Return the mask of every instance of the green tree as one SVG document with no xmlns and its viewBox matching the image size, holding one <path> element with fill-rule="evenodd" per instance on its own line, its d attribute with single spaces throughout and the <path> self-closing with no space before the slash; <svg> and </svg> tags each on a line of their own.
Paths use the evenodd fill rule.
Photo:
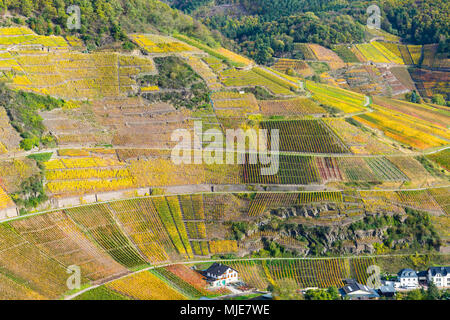
<svg viewBox="0 0 450 320">
<path fill-rule="evenodd" d="M 446 105 L 446 102 L 444 96 L 441 94 L 434 94 L 432 97 L 432 101 L 435 105 L 436 104 L 444 106 Z"/>
<path fill-rule="evenodd" d="M 404 297 L 405 300 L 424 300 L 425 298 L 425 291 L 424 293 L 423 289 L 416 289 L 414 290 L 408 291 Z"/>
<path fill-rule="evenodd" d="M 435 284 L 433 283 L 435 282 L 430 282 L 426 293 L 426 299 L 429 300 L 439 300 L 441 295 L 439 290 Z"/>
</svg>

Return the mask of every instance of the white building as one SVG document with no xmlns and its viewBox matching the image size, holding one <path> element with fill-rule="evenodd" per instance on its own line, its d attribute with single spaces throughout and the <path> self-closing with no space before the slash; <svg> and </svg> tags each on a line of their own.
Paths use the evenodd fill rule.
<svg viewBox="0 0 450 320">
<path fill-rule="evenodd" d="M 429 283 L 433 282 L 437 287 L 441 288 L 445 288 L 450 287 L 450 266 L 445 266 L 447 267 L 432 267 L 428 269 L 427 278 L 427 279 Z"/>
<path fill-rule="evenodd" d="M 238 272 L 234 269 L 222 264 L 218 263 L 213 263 L 204 273 L 207 277 L 212 287 L 219 287 L 224 286 L 230 283 L 234 283 L 239 281 Z"/>
<path fill-rule="evenodd" d="M 398 275 L 398 279 L 399 285 L 397 285 L 401 288 L 407 289 L 411 289 L 418 288 L 419 284 L 417 272 L 413 270 L 408 268 L 406 268 L 399 271 Z"/>
</svg>

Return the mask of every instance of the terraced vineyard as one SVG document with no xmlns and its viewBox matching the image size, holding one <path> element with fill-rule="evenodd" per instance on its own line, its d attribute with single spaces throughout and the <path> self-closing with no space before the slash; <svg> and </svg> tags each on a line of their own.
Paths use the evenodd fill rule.
<svg viewBox="0 0 450 320">
<path fill-rule="evenodd" d="M 286 96 L 292 96 L 293 92 L 290 90 L 295 90 L 297 86 L 262 69 L 254 68 L 248 71 L 244 70 L 229 69 L 224 71 L 220 73 L 220 77 L 221 81 L 225 86 L 230 87 L 245 87 L 260 86 L 265 88 L 277 95 Z"/>
<path fill-rule="evenodd" d="M 320 180 L 320 176 L 313 157 L 288 155 L 279 155 L 279 169 L 277 173 L 273 175 L 261 175 L 261 168 L 266 168 L 267 166 L 261 163 L 251 164 L 247 157 L 242 169 L 242 177 L 244 183 L 257 184 L 303 184 L 318 183 Z"/>
<path fill-rule="evenodd" d="M 168 284 L 154 273 L 146 271 L 143 272 L 137 273 L 125 278 L 114 281 L 106 285 L 106 287 L 132 299 L 143 300 L 184 300 L 188 297 L 179 292 Z"/>
<path fill-rule="evenodd" d="M 299 97 L 299 98 L 280 100 L 262 100 L 258 101 L 262 114 L 270 116 L 276 115 L 289 116 L 298 116 L 318 114 L 323 114 L 327 112 L 324 109 L 310 99 Z"/>
<path fill-rule="evenodd" d="M 380 264 L 386 273 L 395 273 L 397 265 L 416 268 L 448 263 L 449 233 L 449 168 L 450 114 L 444 105 L 448 99 L 448 57 L 437 44 L 413 45 L 382 30 L 366 30 L 357 43 L 351 34 L 345 36 L 349 43 L 335 43 L 343 38 L 332 30 L 331 38 L 321 39 L 330 49 L 303 38 L 301 29 L 261 41 L 242 35 L 243 45 L 216 34 L 187 16 L 158 3 L 143 20 L 138 14 L 130 34 L 131 23 L 122 20 L 122 9 L 133 15 L 134 2 L 125 9 L 118 3 L 112 25 L 94 36 L 91 29 L 68 35 L 66 28 L 59 28 L 60 18 L 44 20 L 26 17 L 32 28 L 49 35 L 39 35 L 11 16 L 22 9 L 9 4 L 0 31 L 0 220 L 0 299 L 196 299 L 234 294 L 235 289 L 213 289 L 203 271 L 217 260 L 237 270 L 244 286 L 258 290 L 296 289 L 342 287 L 348 277 L 366 285 L 371 265 Z M 228 134 L 230 129 L 264 129 L 268 137 L 251 137 L 243 143 L 247 149 L 236 151 L 243 139 L 223 140 L 224 152 L 219 149 L 219 134 Z M 80 266 L 81 289 L 68 289 L 68 267 Z M 214 6 L 214 10 L 244 8 L 244 4 Z M 201 21 L 211 24 L 213 12 Z M 278 148 L 273 134 L 278 131 Z M 83 27 L 89 16 L 83 13 Z M 226 26 L 234 29 L 234 19 Z M 259 153 L 252 148 L 259 142 Z M 241 55 L 229 49 L 239 48 Z"/>
<path fill-rule="evenodd" d="M 352 277 L 357 278 L 359 282 L 366 283 L 368 275 L 366 271 L 368 266 L 374 263 L 372 259 L 327 259 L 321 260 L 293 260 L 249 261 L 242 261 L 230 262 L 231 266 L 238 271 L 244 281 L 261 290 L 266 289 L 269 284 L 276 285 L 281 285 L 286 281 L 292 281 L 300 288 L 309 288 L 313 287 L 326 288 L 330 286 L 334 286 L 339 287 L 343 286 L 343 280 Z"/>
<path fill-rule="evenodd" d="M 354 119 L 373 128 L 381 130 L 387 137 L 409 146 L 422 150 L 428 148 L 446 145 L 449 135 L 447 131 L 435 126 L 431 126 L 428 122 L 407 115 L 403 113 L 393 112 L 384 108 L 373 106 L 376 112 L 355 116 Z"/>
<path fill-rule="evenodd" d="M 300 60 L 290 59 L 280 59 L 271 67 L 274 69 L 281 72 L 286 73 L 290 70 L 292 70 L 300 75 L 304 77 L 311 76 L 314 74 L 310 67 L 309 66 L 306 62 Z"/>
<path fill-rule="evenodd" d="M 279 130 L 280 141 L 279 144 L 280 151 L 308 152 L 313 153 L 346 153 L 347 151 L 345 146 L 328 128 L 325 123 L 319 120 L 296 120 L 294 121 L 282 121 L 260 122 L 261 128 L 268 130 L 269 134 L 273 130 Z M 269 138 L 269 149 L 271 149 Z"/>
<path fill-rule="evenodd" d="M 195 240 L 190 233 L 189 223 L 196 221 L 198 233 L 202 233 L 197 226 L 203 222 L 233 217 L 236 209 L 243 210 L 248 217 L 256 217 L 277 208 L 316 204 L 343 205 L 345 200 L 343 192 L 327 192 L 257 193 L 247 205 L 239 199 L 239 194 L 218 194 L 166 196 L 154 196 L 140 199 L 116 201 L 102 204 L 95 204 L 35 215 L 0 224 L 0 236 L 3 240 L 2 257 L 1 283 L 13 291 L 11 296 L 41 298 L 55 298 L 65 293 L 66 267 L 75 264 L 81 267 L 83 277 L 81 282 L 88 284 L 92 281 L 103 281 L 124 275 L 150 263 L 163 263 L 193 258 L 194 251 L 189 244 L 195 241 L 205 244 L 207 251 L 204 255 L 239 252 L 240 248 L 235 240 L 212 240 L 204 233 L 204 241 Z M 236 262 L 230 261 L 229 265 L 237 269 L 245 282 L 260 289 L 265 289 L 269 283 L 281 283 L 286 280 L 293 281 L 300 287 L 327 287 L 331 285 L 341 285 L 342 280 L 350 276 L 364 282 L 367 277 L 365 269 L 374 262 L 369 259 L 341 259 L 309 260 L 251 261 Z M 162 291 L 168 293 L 163 297 L 196 297 L 215 294 L 207 291 L 204 279 L 193 270 L 180 266 L 172 266 L 157 270 L 155 274 L 144 271 L 106 284 L 108 289 L 130 298 L 162 297 Z M 367 210 L 377 210 L 382 207 L 373 202 L 382 199 L 393 206 L 404 206 L 435 213 L 448 212 L 446 189 L 432 189 L 428 191 L 368 192 L 360 193 Z M 136 290 L 148 282 L 149 291 Z M 26 265 L 29 260 L 38 261 L 38 265 Z M 295 239 L 285 238 L 283 243 L 293 243 Z M 274 237 L 275 233 L 260 235 Z M 40 281 L 41 277 L 49 280 L 45 283 Z"/>
<path fill-rule="evenodd" d="M 313 98 L 322 104 L 330 106 L 338 109 L 344 113 L 351 113 L 363 111 L 365 110 L 364 106 L 365 102 L 364 96 L 350 91 L 312 82 L 307 80 L 306 84 L 308 90 L 312 92 Z"/>
</svg>

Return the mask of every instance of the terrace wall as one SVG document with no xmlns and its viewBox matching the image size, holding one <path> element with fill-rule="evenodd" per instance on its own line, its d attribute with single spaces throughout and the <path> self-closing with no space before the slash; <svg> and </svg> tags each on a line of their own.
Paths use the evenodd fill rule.
<svg viewBox="0 0 450 320">
<path fill-rule="evenodd" d="M 16 206 L 15 206 L 1 210 L 0 211 L 0 220 L 1 220 L 14 217 L 19 216 L 19 213 Z"/>
</svg>

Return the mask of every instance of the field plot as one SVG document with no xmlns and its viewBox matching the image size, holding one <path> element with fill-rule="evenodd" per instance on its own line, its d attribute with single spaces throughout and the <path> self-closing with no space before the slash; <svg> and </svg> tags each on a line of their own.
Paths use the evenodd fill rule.
<svg viewBox="0 0 450 320">
<path fill-rule="evenodd" d="M 405 45 L 398 45 L 398 49 L 403 60 L 406 65 L 411 65 L 416 64 L 411 56 L 410 51 L 409 51 L 407 46 Z"/>
<path fill-rule="evenodd" d="M 251 65 L 254 62 L 245 57 L 230 51 L 226 49 L 221 47 L 217 49 L 209 47 L 209 46 L 202 43 L 194 39 L 184 35 L 178 34 L 173 36 L 177 37 L 176 38 L 187 43 L 192 46 L 198 48 L 203 51 L 220 60 L 228 62 L 231 65 L 237 67 L 242 67 Z"/>
<path fill-rule="evenodd" d="M 365 98 L 364 95 L 360 94 L 350 91 L 321 84 L 316 83 L 311 81 L 307 81 L 307 89 L 312 92 L 313 98 L 322 104 L 331 106 L 340 110 L 345 113 L 351 113 L 364 111 Z"/>
<path fill-rule="evenodd" d="M 157 268 L 152 271 L 156 274 L 166 282 L 170 284 L 174 288 L 185 296 L 191 299 L 197 299 L 203 296 L 207 296 L 208 292 L 203 289 L 200 290 L 176 275 L 165 268 Z"/>
<path fill-rule="evenodd" d="M 0 299 L 5 300 L 42 300 L 47 298 L 44 296 L 26 287 L 25 285 L 15 281 L 0 273 Z"/>
<path fill-rule="evenodd" d="M 387 154 L 394 153 L 395 149 L 373 137 L 373 136 L 362 130 L 357 126 L 343 119 L 332 118 L 324 119 L 325 123 L 340 137 L 349 148 L 352 153 L 357 154 Z"/>
<path fill-rule="evenodd" d="M 428 122 L 442 127 L 446 128 L 450 126 L 450 111 L 446 111 L 429 105 L 413 103 L 404 101 L 391 99 L 383 97 L 374 97 L 373 99 L 374 103 L 383 107 L 393 110 L 401 112 L 408 115 Z"/>
<path fill-rule="evenodd" d="M 367 44 L 357 44 L 356 47 L 366 60 L 371 61 L 377 63 L 390 63 L 391 61 L 371 43 Z"/>
<path fill-rule="evenodd" d="M 251 202 L 249 207 L 248 214 L 250 216 L 258 216 L 267 211 L 268 210 L 283 207 L 289 207 L 303 204 L 337 202 L 342 202 L 342 194 L 339 192 L 302 192 L 298 193 L 257 193 Z"/>
<path fill-rule="evenodd" d="M 189 120 L 192 114 L 189 110 L 184 109 L 180 110 L 176 110 L 173 106 L 162 102 L 150 103 L 139 97 L 134 98 L 114 99 L 106 99 L 93 103 L 93 111 L 96 118 L 96 122 L 109 129 L 114 133 L 112 140 L 113 144 L 117 145 L 136 146 L 143 147 L 168 148 L 172 147 L 176 144 L 170 140 L 171 134 L 174 130 L 184 128 L 189 129 L 193 129 L 193 122 Z"/>
<path fill-rule="evenodd" d="M 153 263 L 157 263 L 167 261 L 170 259 L 177 259 L 179 256 L 157 212 L 152 203 L 149 199 L 142 199 L 138 201 L 134 200 L 128 200 L 113 202 L 110 203 L 110 207 L 115 217 L 120 223 L 124 230 L 147 260 Z"/>
<path fill-rule="evenodd" d="M 376 111 L 369 114 L 365 114 L 353 117 L 354 119 L 371 127 L 380 130 L 388 137 L 401 143 L 421 150 L 442 145 L 446 145 L 450 136 L 447 130 L 441 127 L 435 126 L 430 123 L 397 111 L 379 107 L 372 104 L 372 108 Z"/>
<path fill-rule="evenodd" d="M 439 164 L 442 167 L 449 171 L 450 171 L 450 149 L 445 149 L 445 150 L 432 154 L 428 155 L 427 158 L 428 158 Z"/>
<path fill-rule="evenodd" d="M 408 177 L 393 164 L 387 159 L 383 157 L 375 157 L 371 158 L 365 158 L 366 162 L 376 177 L 381 181 L 407 181 Z"/>
<path fill-rule="evenodd" d="M 205 289 L 208 285 L 205 278 L 199 274 L 199 273 L 184 265 L 173 265 L 163 268 L 166 270 L 176 276 L 196 289 L 205 296 L 209 294 Z"/>
<path fill-rule="evenodd" d="M 190 240 L 190 244 L 192 248 L 194 254 L 198 256 L 208 256 L 210 255 L 208 243 L 207 241 L 202 241 Z"/>
<path fill-rule="evenodd" d="M 47 181 L 46 186 L 47 190 L 53 194 L 58 196 L 71 195 L 79 195 L 90 192 L 95 192 L 108 191 L 131 188 L 135 185 L 135 181 L 130 172 L 124 165 L 125 164 L 111 158 L 101 157 L 70 157 L 50 160 L 45 163 L 46 170 L 45 175 Z"/>
<path fill-rule="evenodd" d="M 333 49 L 334 52 L 346 63 L 356 63 L 360 62 L 360 61 L 354 53 L 354 52 L 351 51 L 351 46 L 345 45 L 336 45 Z"/>
<path fill-rule="evenodd" d="M 94 288 L 83 293 L 75 297 L 73 300 L 95 300 L 93 301 L 100 300 L 130 300 L 130 298 L 120 294 L 110 289 L 105 286 L 100 286 L 95 288 Z"/>
<path fill-rule="evenodd" d="M 247 115 L 252 114 L 259 113 L 259 108 L 258 103 L 254 95 L 250 93 L 246 93 L 242 94 L 237 92 L 213 92 L 210 96 L 214 110 L 218 118 L 225 118 L 229 117 L 238 118 L 245 118 Z"/>
<path fill-rule="evenodd" d="M 265 175 L 261 175 L 261 168 L 267 168 L 270 166 L 259 163 L 250 164 L 249 159 L 247 158 L 244 165 L 241 166 L 243 183 L 266 184 L 307 184 L 318 183 L 320 180 L 320 175 L 313 157 L 305 156 L 283 155 L 279 155 L 279 170 L 277 174 Z"/>
<path fill-rule="evenodd" d="M 204 79 L 208 87 L 212 90 L 218 90 L 223 87 L 221 83 L 218 81 L 218 77 L 204 61 L 200 58 L 192 55 L 188 57 L 186 61 L 189 66 L 199 75 Z"/>
<path fill-rule="evenodd" d="M 67 278 L 66 268 L 56 261 L 48 257 L 37 248 L 19 236 L 10 228 L 4 224 L 0 226 L 0 259 L 1 275 L 17 281 L 22 282 L 25 287 L 49 299 L 56 299 L 67 290 L 66 282 Z"/>
<path fill-rule="evenodd" d="M 319 61 L 326 61 L 332 70 L 341 68 L 345 67 L 345 64 L 339 56 L 334 52 L 317 44 L 308 44 L 308 45 L 315 55 Z"/>
<path fill-rule="evenodd" d="M 211 240 L 213 241 L 209 241 L 209 246 L 211 254 L 228 253 L 238 252 L 237 242 L 236 240 Z"/>
<path fill-rule="evenodd" d="M 222 62 L 223 61 L 219 59 L 212 56 L 208 56 L 201 59 L 214 71 L 212 72 L 216 73 L 216 74 L 223 70 L 227 68 L 228 66 Z"/>
<path fill-rule="evenodd" d="M 434 94 L 441 94 L 448 97 L 450 94 L 450 89 L 448 84 L 450 81 L 450 73 L 448 72 L 430 70 L 424 69 L 416 68 L 411 71 L 411 77 L 415 82 L 416 86 L 420 93 L 424 97 L 430 97 Z"/>
<path fill-rule="evenodd" d="M 422 48 L 424 48 L 420 45 L 408 45 L 407 48 L 410 55 L 414 64 L 418 65 L 420 62 L 422 54 Z"/>
<path fill-rule="evenodd" d="M 142 300 L 184 300 L 188 298 L 177 291 L 160 278 L 153 273 L 148 271 L 141 271 L 143 272 L 136 273 L 121 279 L 119 279 L 107 284 L 106 287 L 133 299 Z"/>
<path fill-rule="evenodd" d="M 404 86 L 408 89 L 412 91 L 414 90 L 418 91 L 411 76 L 408 70 L 408 67 L 404 66 L 394 66 L 396 67 L 391 67 L 389 70 L 396 79 Z"/>
<path fill-rule="evenodd" d="M 409 207 L 420 210 L 437 213 L 441 213 L 441 208 L 439 205 L 427 190 L 420 190 L 418 191 L 398 191 L 396 192 L 402 204 Z"/>
<path fill-rule="evenodd" d="M 439 205 L 441 207 L 443 212 L 445 212 L 448 216 L 450 213 L 450 198 L 448 197 L 449 191 L 450 193 L 450 188 L 436 188 L 432 189 L 429 189 L 428 192 Z M 447 229 L 448 233 L 450 229 Z"/>
<path fill-rule="evenodd" d="M 0 48 L 9 48 L 18 46 L 33 49 L 39 49 L 48 48 L 54 50 L 66 50 L 70 48 L 69 44 L 63 37 L 59 36 L 48 36 L 38 35 L 30 29 L 26 27 L 9 27 L 5 28 L 0 28 Z"/>
<path fill-rule="evenodd" d="M 249 87 L 260 86 L 265 88 L 275 94 L 285 96 L 292 96 L 293 93 L 290 88 L 295 89 L 295 86 L 291 83 L 287 81 L 277 77 L 267 72 L 257 68 L 254 68 L 250 70 L 246 70 L 228 69 L 220 73 L 220 77 L 221 81 L 225 86 L 232 87 Z"/>
<path fill-rule="evenodd" d="M 128 36 L 132 40 L 146 51 L 151 54 L 177 53 L 184 52 L 191 52 L 198 51 L 197 49 L 189 45 L 171 37 L 153 34 L 132 34 Z"/>
<path fill-rule="evenodd" d="M 368 278 L 373 271 L 370 274 L 368 271 L 368 267 L 372 265 L 376 265 L 376 262 L 374 258 L 356 258 L 354 259 L 350 259 L 350 269 L 353 276 L 357 281 L 358 283 L 365 284 L 367 283 Z"/>
<path fill-rule="evenodd" d="M 307 63 L 301 60 L 289 59 L 281 58 L 283 59 L 278 59 L 276 63 L 272 66 L 273 69 L 284 73 L 290 72 L 290 70 L 291 70 L 303 77 L 313 76 L 315 72 L 311 69 Z"/>
<path fill-rule="evenodd" d="M 217 184 L 238 184 L 240 180 L 240 169 L 239 165 L 214 164 L 209 165 L 205 164 L 177 164 L 173 163 L 170 157 L 143 159 L 129 161 L 128 167 L 132 175 L 136 180 L 135 187 L 154 186 L 154 187 L 163 186 L 170 186 L 194 184 L 204 184 L 208 183 Z"/>
<path fill-rule="evenodd" d="M 337 159 L 338 161 L 339 167 L 344 176 L 345 180 L 350 181 L 377 181 L 377 178 L 372 172 L 366 161 L 362 158 L 353 157 L 351 158 L 346 157 L 342 157 Z"/>
<path fill-rule="evenodd" d="M 60 212 L 53 212 L 47 214 L 34 216 L 28 219 L 15 220 L 9 223 L 20 236 L 35 246 L 49 257 L 62 264 L 66 267 L 73 265 L 77 265 L 81 268 L 82 282 L 83 284 L 90 280 L 100 280 L 126 273 L 126 269 L 116 262 L 108 255 L 102 251 L 90 241 L 66 215 Z"/>
<path fill-rule="evenodd" d="M 316 161 L 322 181 L 326 182 L 333 181 L 339 181 L 343 180 L 343 176 L 339 169 L 338 163 L 336 158 L 324 157 L 316 157 Z"/>
<path fill-rule="evenodd" d="M 219 48 L 215 51 L 220 55 L 221 55 L 234 62 L 240 65 L 244 65 L 247 66 L 253 63 L 251 60 L 245 57 L 222 47 Z"/>
<path fill-rule="evenodd" d="M 70 145 L 86 145 L 107 144 L 111 144 L 112 137 L 108 129 L 100 124 L 93 115 L 92 107 L 90 105 L 85 104 L 75 109 L 54 109 L 50 111 L 46 111 L 40 112 L 40 115 L 43 119 L 43 123 L 48 130 L 51 131 L 59 146 Z"/>
<path fill-rule="evenodd" d="M 312 100 L 308 98 L 304 97 L 298 97 L 293 99 L 277 100 L 259 100 L 258 103 L 260 107 L 263 114 L 269 116 L 277 115 L 288 116 L 295 116 L 312 115 L 325 114 L 326 112 L 323 108 L 318 105 Z"/>
<path fill-rule="evenodd" d="M 169 206 L 170 211 L 181 239 L 186 250 L 188 257 L 192 258 L 193 254 L 192 249 L 189 242 L 189 238 L 184 221 L 183 222 L 183 217 L 179 201 L 177 196 L 164 197 L 165 198 Z M 203 230 L 205 229 L 200 229 Z M 198 235 L 201 236 L 203 235 Z"/>
<path fill-rule="evenodd" d="M 97 204 L 88 206 L 74 208 L 65 210 L 65 211 L 81 229 L 84 232 L 90 237 L 104 250 L 119 263 L 128 268 L 138 267 L 147 263 L 136 250 L 134 246 L 120 229 L 115 221 L 112 213 L 106 204 Z"/>
<path fill-rule="evenodd" d="M 396 44 L 381 42 L 374 41 L 374 42 L 370 43 L 387 58 L 393 63 L 398 64 L 404 64 L 401 54 Z"/>
<path fill-rule="evenodd" d="M 423 60 L 421 65 L 426 67 L 435 68 L 441 68 L 446 69 L 450 67 L 450 60 L 448 57 L 448 52 L 446 53 L 439 53 L 438 50 L 438 44 L 428 44 L 423 46 Z"/>
<path fill-rule="evenodd" d="M 0 62 L 4 71 L 2 77 L 9 82 L 12 88 L 44 94 L 48 94 L 66 99 L 82 100 L 106 97 L 116 97 L 130 93 L 135 93 L 137 89 L 136 76 L 140 74 L 154 74 L 156 70 L 152 61 L 145 57 L 127 56 L 106 52 L 98 53 L 58 52 L 30 51 L 19 51 L 10 51 L 9 57 L 0 56 Z"/>
<path fill-rule="evenodd" d="M 163 224 L 173 243 L 179 254 L 185 258 L 192 258 L 193 254 L 192 249 L 189 242 L 187 233 L 184 225 L 179 207 L 178 199 L 175 197 L 158 197 L 151 200 L 160 217 Z"/>
<path fill-rule="evenodd" d="M 364 205 L 364 209 L 368 212 L 379 212 L 381 211 L 402 214 L 404 213 L 404 208 L 400 206 L 401 200 L 395 192 L 388 192 L 366 191 L 359 191 L 360 196 Z"/>
<path fill-rule="evenodd" d="M 349 260 L 345 259 L 313 259 L 309 260 L 287 260 L 255 261 L 234 261 L 230 262 L 230 266 L 237 270 L 243 281 L 260 290 L 265 290 L 269 284 L 277 285 L 281 285 L 287 281 L 292 282 L 301 288 L 315 287 L 324 288 L 331 286 L 341 287 L 343 284 L 342 280 L 351 276 L 350 269 Z"/>
<path fill-rule="evenodd" d="M 0 210 L 10 207 L 14 205 L 14 203 L 2 187 L 0 184 Z"/>
<path fill-rule="evenodd" d="M 6 192 L 10 193 L 18 191 L 22 182 L 32 176 L 38 173 L 38 169 L 33 160 L 26 158 L 15 158 L 17 159 L 5 160 L 0 161 L 0 185 Z"/>
<path fill-rule="evenodd" d="M 291 121 L 276 121 L 260 122 L 261 128 L 268 130 L 268 137 L 271 130 L 279 130 L 280 141 L 279 144 L 280 151 L 304 152 L 311 153 L 346 153 L 348 148 L 333 134 L 323 121 L 319 120 L 293 120 Z M 269 150 L 270 148 L 270 138 L 269 140 Z"/>
<path fill-rule="evenodd" d="M 435 181 L 436 179 L 422 166 L 420 162 L 416 160 L 412 157 L 397 157 L 391 156 L 393 157 L 387 157 L 388 160 L 398 168 L 412 181 L 417 181 L 418 183 L 431 182 Z"/>
<path fill-rule="evenodd" d="M 218 220 L 229 219 L 238 214 L 236 209 L 243 206 L 242 201 L 237 197 L 232 194 L 203 194 L 203 200 L 206 220 Z"/>
</svg>

